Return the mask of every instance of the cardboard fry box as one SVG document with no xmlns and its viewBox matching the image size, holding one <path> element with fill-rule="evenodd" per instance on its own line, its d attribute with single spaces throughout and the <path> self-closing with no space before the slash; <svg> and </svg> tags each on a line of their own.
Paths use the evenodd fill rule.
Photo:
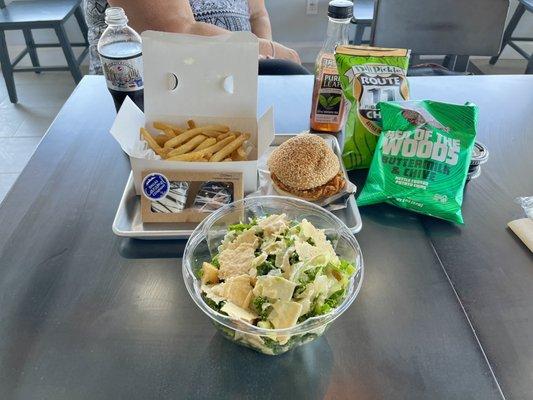
<svg viewBox="0 0 533 400">
<path fill-rule="evenodd" d="M 110 132 L 129 156 L 134 179 L 136 194 L 141 194 L 142 172 L 151 170 L 239 172 L 243 173 L 244 191 L 248 193 L 255 191 L 258 185 L 257 160 L 268 148 L 274 137 L 273 111 L 270 107 L 262 117 L 257 118 L 257 94 L 258 42 L 256 37 L 248 32 L 238 32 L 212 37 L 147 31 L 143 33 L 144 93 L 145 114 L 127 97 L 118 113 Z M 217 123 L 229 126 L 231 130 L 250 133 L 251 137 L 246 144 L 251 147 L 248 161 L 218 162 L 199 162 L 165 161 L 155 154 L 140 137 L 139 130 L 144 126 L 155 136 L 161 133 L 152 127 L 154 120 L 185 127 L 188 119 L 193 119 L 198 126 Z"/>
</svg>

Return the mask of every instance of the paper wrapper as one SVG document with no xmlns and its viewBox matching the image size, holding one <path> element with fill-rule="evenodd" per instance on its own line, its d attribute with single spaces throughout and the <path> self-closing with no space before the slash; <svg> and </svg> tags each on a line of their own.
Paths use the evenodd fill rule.
<svg viewBox="0 0 533 400">
<path fill-rule="evenodd" d="M 521 219 L 515 220 L 508 223 L 509 228 L 514 232 L 529 249 L 533 253 L 533 219 L 527 218 L 523 218 Z"/>
<path fill-rule="evenodd" d="M 267 163 L 269 156 L 276 147 L 271 147 L 259 158 L 258 163 L 259 187 L 257 191 L 250 194 L 246 197 L 269 195 L 281 195 L 276 190 L 272 183 Z M 347 201 L 350 195 L 355 194 L 357 188 L 356 185 L 349 181 L 348 177 L 345 171 L 343 169 L 343 174 L 346 181 L 346 185 L 344 189 L 338 193 L 332 196 L 316 201 L 311 202 L 332 211 L 342 209 L 347 207 Z M 326 140 L 327 143 L 333 148 L 333 144 L 331 140 Z M 283 193 L 284 196 L 290 196 L 290 194 Z M 299 198 L 296 196 L 291 196 L 292 197 Z"/>
</svg>

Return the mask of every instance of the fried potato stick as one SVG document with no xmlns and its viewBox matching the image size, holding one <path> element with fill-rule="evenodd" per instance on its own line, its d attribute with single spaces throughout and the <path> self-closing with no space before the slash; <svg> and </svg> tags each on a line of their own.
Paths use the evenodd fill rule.
<svg viewBox="0 0 533 400">
<path fill-rule="evenodd" d="M 245 135 L 241 135 L 226 145 L 221 149 L 210 157 L 210 162 L 217 162 L 221 161 L 229 156 L 230 154 L 241 146 L 248 137 Z"/>
<path fill-rule="evenodd" d="M 187 153 L 193 150 L 207 138 L 203 135 L 194 136 L 191 140 L 184 144 L 169 152 L 167 155 L 169 157 L 177 156 L 178 155 Z"/>
<path fill-rule="evenodd" d="M 222 141 L 215 144 L 207 148 L 201 150 L 197 150 L 193 152 L 179 155 L 168 158 L 167 160 L 174 161 L 197 161 L 203 158 L 208 158 L 214 153 L 221 149 L 236 138 L 234 136 L 230 136 Z"/>
<path fill-rule="evenodd" d="M 201 150 L 209 147 L 213 145 L 217 142 L 217 139 L 215 138 L 206 138 L 201 144 L 196 147 L 196 150 Z"/>
<path fill-rule="evenodd" d="M 162 148 L 159 145 L 152 135 L 144 128 L 141 128 L 140 131 L 142 138 L 147 142 L 150 147 L 154 152 L 162 157 L 164 157 L 167 152 Z"/>
<path fill-rule="evenodd" d="M 205 131 L 210 131 L 227 132 L 229 131 L 229 127 L 222 125 L 206 125 L 208 126 L 199 127 L 186 131 L 180 134 L 174 138 L 165 143 L 165 148 L 175 147 L 181 144 L 186 142 L 193 137 L 198 135 Z"/>
</svg>

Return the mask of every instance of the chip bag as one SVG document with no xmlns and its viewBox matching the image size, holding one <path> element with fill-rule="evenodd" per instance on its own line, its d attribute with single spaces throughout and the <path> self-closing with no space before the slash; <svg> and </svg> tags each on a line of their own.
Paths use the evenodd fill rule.
<svg viewBox="0 0 533 400">
<path fill-rule="evenodd" d="M 405 102 L 383 102 L 378 105 L 381 112 L 383 131 L 377 144 L 367 180 L 357 201 L 360 206 L 384 202 L 417 212 L 457 223 L 463 223 L 461 212 L 464 188 L 475 140 L 478 114 L 478 107 L 472 104 L 458 105 L 432 101 L 407 101 Z"/>
<path fill-rule="evenodd" d="M 344 95 L 350 104 L 350 107 L 344 132 L 345 136 L 343 151 L 343 161 L 348 170 L 369 167 L 381 129 L 379 110 L 377 108 L 377 103 L 381 101 L 388 101 L 405 100 L 409 98 L 409 92 L 406 76 L 409 60 L 410 51 L 405 49 L 399 49 L 377 48 L 365 46 L 346 46 L 337 46 L 335 53 L 339 76 Z"/>
</svg>

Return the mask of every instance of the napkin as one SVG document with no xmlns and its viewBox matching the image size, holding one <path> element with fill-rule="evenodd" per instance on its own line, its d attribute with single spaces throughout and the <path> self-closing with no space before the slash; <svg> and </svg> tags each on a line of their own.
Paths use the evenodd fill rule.
<svg viewBox="0 0 533 400">
<path fill-rule="evenodd" d="M 521 219 L 514 220 L 508 223 L 509 228 L 513 231 L 530 250 L 533 253 L 533 219 L 527 218 L 523 218 Z"/>
</svg>

